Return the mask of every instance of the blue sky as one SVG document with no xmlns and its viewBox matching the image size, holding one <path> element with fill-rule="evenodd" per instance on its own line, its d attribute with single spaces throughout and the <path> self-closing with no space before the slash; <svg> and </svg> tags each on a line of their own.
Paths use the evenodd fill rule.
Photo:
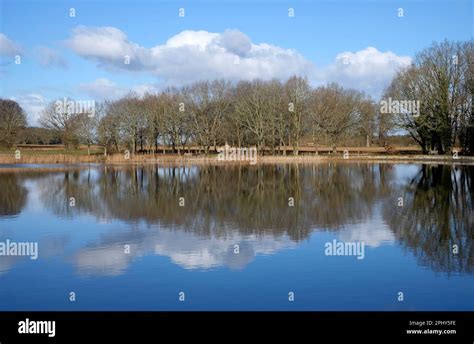
<svg viewBox="0 0 474 344">
<path fill-rule="evenodd" d="M 46 1 L 0 0 L 0 97 L 16 99 L 26 110 L 33 125 L 42 108 L 49 101 L 66 96 L 82 99 L 114 99 L 131 90 L 138 93 L 153 92 L 169 84 L 181 85 L 205 78 L 250 79 L 257 77 L 286 79 L 291 74 L 305 75 L 314 85 L 334 81 L 345 86 L 359 88 L 376 97 L 388 83 L 396 70 L 409 64 L 415 54 L 435 41 L 471 39 L 473 30 L 473 1 L 456 0 L 420 1 L 252 1 L 73 1 Z M 124 64 L 124 55 L 131 56 L 131 64 Z M 14 64 L 16 54 L 21 56 L 21 64 Z M 68 11 L 71 7 L 75 9 L 75 17 L 71 18 Z M 294 8 L 294 17 L 288 17 L 288 8 Z M 185 17 L 179 17 L 179 8 L 184 8 Z M 398 16 L 398 8 L 403 8 L 403 17 Z"/>
</svg>

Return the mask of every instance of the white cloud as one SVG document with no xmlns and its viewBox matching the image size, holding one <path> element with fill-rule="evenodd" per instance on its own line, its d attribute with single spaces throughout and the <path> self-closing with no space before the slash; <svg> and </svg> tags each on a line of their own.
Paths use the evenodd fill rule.
<svg viewBox="0 0 474 344">
<path fill-rule="evenodd" d="M 34 93 L 25 94 L 15 97 L 11 97 L 10 99 L 18 102 L 23 109 L 27 113 L 28 121 L 30 125 L 38 125 L 38 120 L 41 112 L 45 107 L 47 105 L 47 101 L 42 95 Z"/>
<path fill-rule="evenodd" d="M 112 246 L 90 249 L 85 249 L 78 252 L 75 256 L 75 263 L 81 275 L 92 275 L 115 276 L 119 275 L 126 270 L 131 260 L 129 255 L 124 254 L 123 246 L 111 245 Z M 135 246 L 131 247 L 135 249 Z"/>
<path fill-rule="evenodd" d="M 76 54 L 98 62 L 99 66 L 109 69 L 117 69 L 147 71 L 162 79 L 166 83 L 180 85 L 202 79 L 224 78 L 232 80 L 261 78 L 266 79 L 276 78 L 285 79 L 295 74 L 300 75 L 311 76 L 314 72 L 313 64 L 307 60 L 295 50 L 287 49 L 268 44 L 253 44 L 245 34 L 237 30 L 227 30 L 222 33 L 215 33 L 204 31 L 183 31 L 172 37 L 163 44 L 150 48 L 146 48 L 130 41 L 125 34 L 117 28 L 109 27 L 87 27 L 81 26 L 73 29 L 72 36 L 66 43 Z M 130 56 L 130 64 L 125 63 L 125 56 Z"/>
<path fill-rule="evenodd" d="M 92 59 L 98 62 L 100 66 L 109 68 L 112 67 L 134 70 L 132 69 L 143 70 L 147 69 L 147 62 L 150 58 L 150 52 L 149 50 L 129 41 L 124 33 L 118 29 L 113 27 L 91 27 L 79 26 L 74 29 L 71 37 L 65 44 L 79 55 L 86 58 Z M 130 65 L 124 62 L 127 55 L 130 60 Z"/>
<path fill-rule="evenodd" d="M 376 248 L 385 244 L 392 244 L 395 240 L 395 236 L 383 219 L 379 216 L 372 218 L 364 223 L 352 224 L 346 227 L 342 230 L 338 232 L 338 237 L 345 242 L 361 242 L 370 247 Z"/>
<path fill-rule="evenodd" d="M 1 33 L 0 34 L 0 55 L 9 56 L 7 57 L 12 57 L 20 53 L 21 50 L 19 46 L 14 42 L 8 38 L 5 34 Z"/>
<path fill-rule="evenodd" d="M 93 57 L 105 59 L 114 59 L 118 57 L 126 55 L 129 51 L 129 44 L 124 33 L 117 29 L 112 27 L 88 28 L 83 26 L 79 26 L 73 29 L 73 34 L 68 43 L 71 48 L 78 54 L 87 57 Z"/>
<path fill-rule="evenodd" d="M 54 67 L 65 68 L 67 65 L 66 60 L 57 51 L 47 47 L 39 47 L 38 52 L 40 63 L 43 67 Z"/>
<path fill-rule="evenodd" d="M 97 245 L 81 249 L 75 254 L 74 261 L 79 273 L 83 275 L 103 275 L 114 276 L 122 274 L 134 259 L 153 254 L 169 257 L 171 261 L 185 269 L 196 270 L 224 267 L 237 270 L 242 269 L 254 260 L 256 256 L 274 254 L 279 251 L 294 248 L 297 244 L 286 236 L 276 237 L 269 235 L 242 235 L 237 232 L 229 232 L 226 237 L 219 237 L 213 236 L 204 238 L 194 233 L 179 230 L 171 231 L 158 229 L 154 231 L 150 231 L 145 235 L 127 242 L 130 246 L 130 255 L 123 254 L 123 243 L 120 238 L 109 237 L 110 243 L 102 242 Z M 239 255 L 233 252 L 235 243 L 239 244 Z"/>
<path fill-rule="evenodd" d="M 265 236 L 261 237 L 254 235 L 250 235 L 244 236 L 236 232 L 231 233 L 226 237 L 211 237 L 203 239 L 192 234 L 175 231 L 177 232 L 166 232 L 160 233 L 159 240 L 155 240 L 155 254 L 167 256 L 176 264 L 186 269 L 208 269 L 222 266 L 226 266 L 232 269 L 242 269 L 252 261 L 259 255 L 270 255 L 280 250 L 291 248 L 297 245 L 286 236 L 276 238 L 272 236 Z M 239 244 L 239 253 L 237 256 L 233 251 L 235 242 Z"/>
<path fill-rule="evenodd" d="M 223 47 L 228 51 L 242 57 L 246 56 L 250 53 L 252 48 L 252 44 L 248 36 L 237 30 L 226 30 L 224 33 L 218 36 L 218 44 Z"/>
<path fill-rule="evenodd" d="M 180 85 L 203 79 L 222 78 L 232 80 L 250 80 L 255 78 L 268 79 L 286 79 L 293 75 L 306 76 L 315 83 L 337 82 L 344 86 L 363 90 L 376 97 L 387 86 L 398 69 L 408 66 L 411 62 L 411 58 L 407 56 L 399 56 L 390 51 L 382 52 L 371 46 L 355 52 L 346 51 L 338 54 L 332 64 L 316 71 L 315 66 L 297 51 L 265 43 L 253 44 L 249 37 L 237 30 L 227 30 L 222 33 L 185 30 L 171 37 L 163 44 L 148 48 L 143 47 L 129 40 L 124 32 L 114 27 L 87 27 L 81 26 L 74 29 L 67 44 L 76 54 L 98 62 L 99 66 L 109 69 L 118 69 L 150 72 L 167 84 Z M 124 64 L 125 55 L 130 57 L 130 64 Z"/>
<path fill-rule="evenodd" d="M 337 82 L 346 87 L 364 90 L 372 95 L 379 95 L 390 82 L 397 71 L 402 68 L 409 66 L 412 60 L 410 56 L 399 56 L 390 51 L 382 52 L 373 47 L 369 47 L 355 52 L 346 51 L 338 54 L 335 59 L 334 63 L 322 70 L 319 74 L 320 80 L 324 82 Z"/>
<path fill-rule="evenodd" d="M 216 39 L 218 39 L 220 35 L 216 33 L 211 33 L 203 30 L 199 31 L 186 30 L 168 39 L 165 45 L 155 47 L 155 49 L 161 48 L 165 46 L 169 48 L 177 48 L 185 46 L 193 46 L 198 48 L 203 51 Z"/>
</svg>

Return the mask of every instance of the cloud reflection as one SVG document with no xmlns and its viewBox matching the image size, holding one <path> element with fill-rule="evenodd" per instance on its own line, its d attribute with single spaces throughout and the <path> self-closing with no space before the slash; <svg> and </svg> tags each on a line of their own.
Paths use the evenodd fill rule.
<svg viewBox="0 0 474 344">
<path fill-rule="evenodd" d="M 268 236 L 242 235 L 237 232 L 230 233 L 224 237 L 215 236 L 204 238 L 192 232 L 156 228 L 152 231 L 148 230 L 149 234 L 144 235 L 141 233 L 127 238 L 125 234 L 117 237 L 110 237 L 95 246 L 82 249 L 74 256 L 74 263 L 79 274 L 89 276 L 94 275 L 115 276 L 124 272 L 132 262 L 142 257 L 154 254 L 168 257 L 174 263 L 185 269 L 202 270 L 224 267 L 234 270 L 242 269 L 255 259 L 257 255 L 273 254 L 280 250 L 295 247 L 296 243 L 287 236 L 274 237 Z M 129 245 L 129 253 L 125 253 L 125 245 Z M 235 245 L 238 245 L 238 253 L 234 253 Z"/>
</svg>

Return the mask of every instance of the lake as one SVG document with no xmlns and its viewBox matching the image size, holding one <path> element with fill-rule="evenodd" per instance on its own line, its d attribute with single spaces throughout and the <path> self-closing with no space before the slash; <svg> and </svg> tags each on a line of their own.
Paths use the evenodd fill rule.
<svg viewBox="0 0 474 344">
<path fill-rule="evenodd" d="M 318 164 L 169 166 L 117 166 L 89 165 L 40 167 L 33 165 L 0 167 L 0 242 L 4 245 L 0 259 L 0 310 L 469 310 L 474 311 L 474 166 L 430 164 L 352 163 L 323 162 Z"/>
</svg>

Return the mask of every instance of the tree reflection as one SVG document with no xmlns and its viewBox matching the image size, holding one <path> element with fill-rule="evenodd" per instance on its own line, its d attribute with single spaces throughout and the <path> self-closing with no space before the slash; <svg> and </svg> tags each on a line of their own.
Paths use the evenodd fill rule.
<svg viewBox="0 0 474 344">
<path fill-rule="evenodd" d="M 418 173 L 409 182 L 398 189 L 395 197 L 386 202 L 383 211 L 384 217 L 400 242 L 412 250 L 421 263 L 437 271 L 473 273 L 474 259 L 473 241 L 474 237 L 474 212 L 473 208 L 474 192 L 473 178 L 474 166 L 453 167 L 444 165 L 421 165 Z M 403 206 L 398 207 L 398 197 L 403 197 Z M 456 244 L 459 252 L 455 253 L 456 246 L 452 246 Z"/>
<path fill-rule="evenodd" d="M 86 212 L 101 218 L 113 218 L 130 222 L 143 221 L 150 224 L 157 223 L 176 227 L 205 236 L 225 237 L 229 231 L 235 230 L 242 234 L 270 234 L 274 236 L 287 235 L 295 241 L 304 240 L 316 226 L 333 230 L 350 223 L 362 221 L 371 215 L 374 202 L 389 191 L 386 181 L 391 171 L 390 165 L 378 166 L 370 164 L 350 165 L 333 164 L 304 167 L 294 164 L 287 165 L 238 166 L 160 167 L 153 166 L 133 167 L 104 167 L 98 170 L 66 172 L 44 182 L 42 186 L 41 199 L 56 214 L 67 217 Z M 75 207 L 69 206 L 69 198 L 74 197 Z M 184 206 L 179 206 L 180 200 L 184 200 Z"/>
<path fill-rule="evenodd" d="M 19 176 L 13 173 L 7 173 L 0 175 L 0 217 L 5 216 L 13 216 L 19 214 L 25 205 L 26 203 L 28 191 L 22 184 Z"/>
<path fill-rule="evenodd" d="M 419 165 L 419 170 L 406 180 L 395 174 L 397 165 L 361 163 L 325 163 L 308 165 L 291 164 L 250 166 L 239 165 L 173 166 L 167 167 L 151 166 L 103 166 L 87 169 L 74 169 L 52 173 L 4 173 L 0 175 L 0 216 L 18 214 L 25 205 L 27 194 L 24 182 L 32 177 L 36 180 L 40 199 L 44 206 L 58 216 L 72 218 L 83 213 L 107 220 L 116 219 L 133 224 L 144 223 L 203 238 L 223 241 L 236 233 L 241 238 L 289 238 L 293 243 L 306 239 L 315 230 L 335 230 L 351 228 L 357 223 L 368 223 L 371 218 L 381 215 L 399 242 L 415 254 L 422 263 L 437 271 L 473 273 L 474 199 L 473 182 L 474 170 L 473 166 Z M 111 236 L 110 242 L 118 246 L 122 239 Z M 403 197 L 403 207 L 397 207 L 398 197 Z M 223 256 L 228 247 L 219 249 L 219 256 Z M 458 252 L 453 254 L 453 245 L 457 245 Z M 178 237 L 167 238 L 175 243 Z M 145 236 L 146 240 L 153 241 L 150 236 Z M 180 207 L 180 200 L 184 200 L 184 205 Z M 149 247 L 142 245 L 145 252 Z M 71 196 L 75 204 L 71 206 Z"/>
</svg>

